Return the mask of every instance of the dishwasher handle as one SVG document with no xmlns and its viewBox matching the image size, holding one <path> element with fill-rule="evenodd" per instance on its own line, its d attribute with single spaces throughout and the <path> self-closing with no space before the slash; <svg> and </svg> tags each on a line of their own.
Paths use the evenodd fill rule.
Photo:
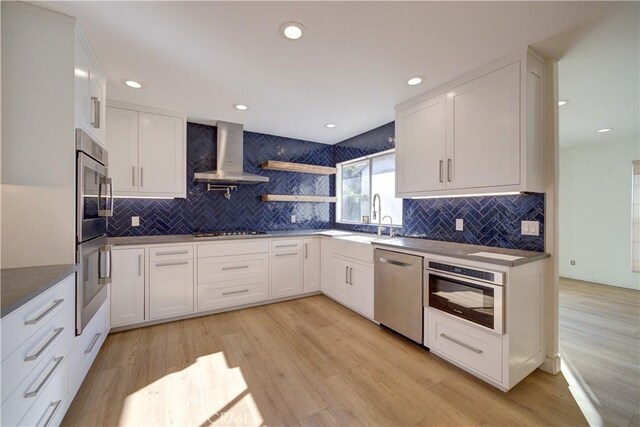
<svg viewBox="0 0 640 427">
<path fill-rule="evenodd" d="M 380 257 L 379 260 L 380 262 L 397 266 L 404 268 L 412 268 L 416 265 L 412 264 L 403 262 L 386 258 L 384 257 Z"/>
</svg>

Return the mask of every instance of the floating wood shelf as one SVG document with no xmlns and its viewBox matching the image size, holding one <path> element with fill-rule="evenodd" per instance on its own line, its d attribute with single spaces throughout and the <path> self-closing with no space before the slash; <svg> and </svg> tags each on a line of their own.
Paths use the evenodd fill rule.
<svg viewBox="0 0 640 427">
<path fill-rule="evenodd" d="M 327 175 L 336 174 L 337 170 L 335 167 L 331 167 L 294 163 L 271 160 L 269 160 L 261 164 L 262 169 L 273 170 L 295 172 L 304 173 L 319 174 L 323 174 Z"/>
<path fill-rule="evenodd" d="M 336 197 L 326 196 L 318 196 L 296 195 L 287 195 L 267 194 L 263 194 L 262 197 L 262 201 L 267 202 L 311 202 L 334 203 L 338 200 Z"/>
</svg>

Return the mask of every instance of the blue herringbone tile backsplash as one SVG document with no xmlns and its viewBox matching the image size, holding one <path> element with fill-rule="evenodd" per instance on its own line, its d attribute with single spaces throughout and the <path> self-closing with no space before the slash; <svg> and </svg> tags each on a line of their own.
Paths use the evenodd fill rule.
<svg viewBox="0 0 640 427">
<path fill-rule="evenodd" d="M 245 170 L 270 177 L 270 183 L 251 185 L 240 185 L 228 201 L 219 193 L 206 192 L 206 184 L 193 183 L 193 172 L 215 169 L 216 145 L 216 127 L 188 123 L 187 130 L 187 198 L 171 200 L 117 199 L 114 216 L 109 223 L 109 234 L 113 236 L 175 234 L 187 234 L 196 231 L 247 229 L 272 231 L 290 229 L 337 228 L 374 233 L 375 226 L 357 226 L 335 223 L 335 205 L 326 203 L 303 203 L 261 202 L 259 196 L 265 193 L 335 195 L 335 180 L 333 176 L 314 175 L 261 170 L 260 163 L 269 159 L 329 166 L 344 161 L 393 148 L 394 126 L 393 122 L 332 146 L 245 131 Z M 544 251 L 544 194 L 525 194 L 520 195 L 410 200 L 403 201 L 404 216 L 400 235 L 446 241 L 539 251 Z M 540 236 L 520 236 L 520 223 L 523 219 L 540 221 Z M 455 232 L 455 218 L 465 219 L 465 232 Z M 130 216 L 141 216 L 141 227 L 130 227 Z M 296 214 L 297 222 L 292 224 L 289 217 Z"/>
</svg>

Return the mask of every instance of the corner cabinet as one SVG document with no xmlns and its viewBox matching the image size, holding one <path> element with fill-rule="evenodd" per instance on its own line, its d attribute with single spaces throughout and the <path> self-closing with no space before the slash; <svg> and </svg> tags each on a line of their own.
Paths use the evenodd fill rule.
<svg viewBox="0 0 640 427">
<path fill-rule="evenodd" d="M 543 121 L 544 61 L 528 49 L 506 57 L 471 72 L 422 95 L 396 106 L 396 197 L 416 197 L 505 192 L 544 192 Z"/>
<path fill-rule="evenodd" d="M 180 114 L 120 103 L 110 102 L 107 108 L 108 124 L 107 132 L 110 155 L 110 173 L 113 179 L 114 195 L 122 197 L 169 197 L 182 198 L 186 197 L 186 118 Z"/>
</svg>

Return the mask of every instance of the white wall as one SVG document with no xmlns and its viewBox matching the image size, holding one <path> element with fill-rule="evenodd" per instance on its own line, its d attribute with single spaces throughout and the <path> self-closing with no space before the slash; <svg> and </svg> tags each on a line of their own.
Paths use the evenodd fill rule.
<svg viewBox="0 0 640 427">
<path fill-rule="evenodd" d="M 606 142 L 560 149 L 559 211 L 559 264 L 560 276 L 599 283 L 635 289 L 640 289 L 640 274 L 632 272 L 632 161 L 640 158 L 640 141 L 634 140 L 610 142 L 608 137 Z M 570 260 L 575 260 L 576 266 L 570 266 Z"/>
</svg>

